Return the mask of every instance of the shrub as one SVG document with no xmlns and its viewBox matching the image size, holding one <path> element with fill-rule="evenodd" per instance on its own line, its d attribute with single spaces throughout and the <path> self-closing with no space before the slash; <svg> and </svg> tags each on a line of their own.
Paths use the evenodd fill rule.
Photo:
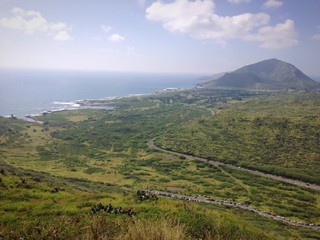
<svg viewBox="0 0 320 240">
<path fill-rule="evenodd" d="M 84 169 L 84 173 L 91 174 L 102 172 L 104 172 L 104 169 L 100 168 L 92 167 L 87 168 L 85 171 Z"/>
</svg>

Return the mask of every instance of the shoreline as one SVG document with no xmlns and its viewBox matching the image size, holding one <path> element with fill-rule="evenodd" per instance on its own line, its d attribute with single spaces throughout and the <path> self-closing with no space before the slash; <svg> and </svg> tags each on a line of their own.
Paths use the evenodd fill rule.
<svg viewBox="0 0 320 240">
<path fill-rule="evenodd" d="M 110 111 L 115 110 L 115 107 L 108 104 L 115 100 L 119 100 L 127 98 L 142 97 L 150 96 L 164 93 L 177 92 L 192 89 L 193 88 L 166 88 L 160 91 L 155 92 L 151 93 L 133 94 L 129 94 L 124 96 L 115 96 L 98 99 L 86 99 L 67 101 L 55 101 L 51 103 L 54 105 L 62 105 L 64 106 L 59 108 L 48 110 L 44 110 L 37 113 L 32 113 L 21 116 L 16 116 L 16 113 L 8 115 L 0 116 L 6 118 L 14 118 L 30 122 L 39 123 L 43 123 L 36 118 L 49 114 L 59 112 L 76 110 L 89 109 L 97 109 L 106 110 Z"/>
</svg>

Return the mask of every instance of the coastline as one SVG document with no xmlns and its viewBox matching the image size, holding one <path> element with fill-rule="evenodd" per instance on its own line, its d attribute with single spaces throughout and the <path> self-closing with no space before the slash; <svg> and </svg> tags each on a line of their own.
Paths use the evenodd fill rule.
<svg viewBox="0 0 320 240">
<path fill-rule="evenodd" d="M 33 115 L 47 111 L 66 110 L 74 108 L 78 110 L 79 106 L 75 106 L 78 100 L 95 100 L 99 99 L 104 100 L 112 100 L 125 97 L 143 96 L 180 88 L 189 89 L 194 88 L 199 81 L 201 74 L 165 73 L 98 72 L 95 71 L 86 73 L 75 71 L 68 72 L 56 70 L 52 71 L 44 71 L 34 70 L 30 71 L 20 70 L 10 70 L 6 71 L 0 71 L 0 81 L 3 88 L 0 97 L 0 116 L 10 116 L 13 114 L 20 119 L 25 119 L 25 115 Z"/>
<path fill-rule="evenodd" d="M 43 110 L 37 113 L 32 113 L 21 116 L 16 116 L 16 114 L 7 115 L 2 117 L 9 118 L 16 118 L 30 122 L 42 124 L 43 123 L 36 118 L 49 114 L 59 112 L 76 110 L 87 109 L 99 109 L 104 110 L 111 111 L 117 108 L 111 105 L 112 101 L 130 98 L 141 97 L 163 94 L 164 93 L 175 92 L 187 90 L 193 88 L 165 88 L 165 89 L 151 93 L 135 94 L 129 94 L 125 96 L 117 96 L 109 97 L 98 99 L 87 99 L 67 101 L 56 101 L 52 102 L 52 105 L 62 105 L 62 107 L 56 107 L 58 108 L 50 107 L 53 109 Z"/>
</svg>

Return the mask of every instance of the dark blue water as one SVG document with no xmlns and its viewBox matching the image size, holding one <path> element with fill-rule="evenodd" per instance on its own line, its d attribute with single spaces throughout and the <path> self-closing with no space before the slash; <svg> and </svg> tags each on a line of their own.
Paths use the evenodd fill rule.
<svg viewBox="0 0 320 240">
<path fill-rule="evenodd" d="M 107 99 L 111 97 L 126 96 L 133 94 L 147 94 L 161 91 L 166 88 L 189 88 L 194 87 L 198 80 L 199 75 L 173 74 L 139 73 L 99 72 L 64 71 L 24 70 L 16 70 L 0 69 L 0 116 L 6 116 L 12 114 L 20 118 L 28 114 L 36 114 L 45 111 L 52 111 L 52 110 L 76 108 L 77 106 L 74 101 L 86 99 Z"/>
</svg>

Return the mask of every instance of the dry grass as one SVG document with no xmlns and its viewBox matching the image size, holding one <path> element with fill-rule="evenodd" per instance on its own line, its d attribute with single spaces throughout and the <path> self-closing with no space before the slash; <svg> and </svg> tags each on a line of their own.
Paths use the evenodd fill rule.
<svg viewBox="0 0 320 240">
<path fill-rule="evenodd" d="M 189 238 L 186 233 L 186 229 L 183 225 L 179 224 L 175 224 L 171 221 L 165 220 L 149 221 L 143 220 L 136 220 L 133 224 L 129 225 L 127 231 L 122 231 L 121 234 L 117 236 L 116 240 L 184 240 Z"/>
<path fill-rule="evenodd" d="M 70 121 L 75 122 L 79 122 L 84 121 L 88 119 L 88 115 L 70 115 L 72 116 L 67 116 L 67 119 Z"/>
</svg>

